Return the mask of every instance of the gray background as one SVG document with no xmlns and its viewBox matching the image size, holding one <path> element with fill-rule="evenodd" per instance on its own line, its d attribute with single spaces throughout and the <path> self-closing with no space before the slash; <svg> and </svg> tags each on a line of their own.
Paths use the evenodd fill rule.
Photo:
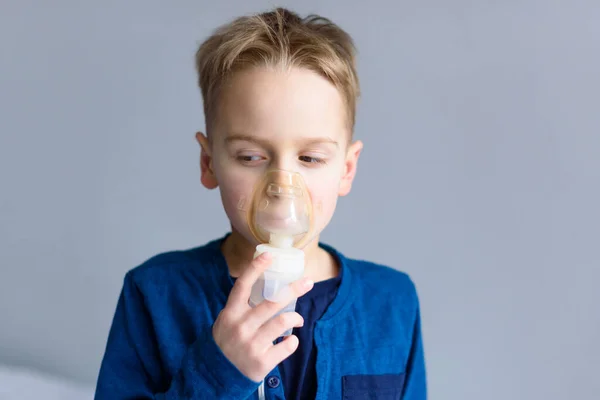
<svg viewBox="0 0 600 400">
<path fill-rule="evenodd" d="M 343 200 L 323 239 L 351 256 L 375 260 L 410 273 L 420 292 L 431 399 L 597 399 L 600 394 L 600 312 L 599 271 L 600 179 L 600 3 L 596 1 L 510 1 L 424 0 L 420 1 L 279 1 L 302 13 L 317 12 L 333 19 L 353 35 L 360 50 L 360 73 L 363 88 L 356 133 L 366 144 L 354 191 Z M 270 8 L 268 1 L 106 1 L 102 2 L 1 0 L 0 11 L 0 363 L 31 366 L 94 384 L 124 273 L 155 253 L 200 245 L 229 229 L 216 192 L 205 191 L 199 184 L 198 151 L 193 132 L 204 127 L 193 62 L 196 46 L 218 25 L 238 15 Z"/>
</svg>

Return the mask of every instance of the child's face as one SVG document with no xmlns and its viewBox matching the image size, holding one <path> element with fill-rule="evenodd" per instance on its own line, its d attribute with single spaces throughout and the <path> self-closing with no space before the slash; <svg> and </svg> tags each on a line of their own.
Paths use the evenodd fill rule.
<svg viewBox="0 0 600 400">
<path fill-rule="evenodd" d="M 220 102 L 211 133 L 210 145 L 202 134 L 198 134 L 198 139 L 203 149 L 202 162 L 202 183 L 209 188 L 219 187 L 224 208 L 234 230 L 240 233 L 250 242 L 254 242 L 243 213 L 238 208 L 239 200 L 250 195 L 254 186 L 263 176 L 267 169 L 275 168 L 298 172 L 302 175 L 314 204 L 320 204 L 314 215 L 316 233 L 320 234 L 329 222 L 334 212 L 338 197 L 349 193 L 356 170 L 356 165 L 362 146 L 361 142 L 350 143 L 350 134 L 343 99 L 335 86 L 311 70 L 295 68 L 287 71 L 263 68 L 257 68 L 235 74 L 222 89 L 219 98 Z"/>
</svg>

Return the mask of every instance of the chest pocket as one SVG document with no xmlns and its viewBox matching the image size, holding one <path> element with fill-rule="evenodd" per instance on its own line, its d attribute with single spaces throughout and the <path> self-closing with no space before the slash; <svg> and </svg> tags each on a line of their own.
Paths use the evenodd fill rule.
<svg viewBox="0 0 600 400">
<path fill-rule="evenodd" d="M 348 375 L 342 377 L 342 400 L 400 400 L 401 399 L 405 378 L 405 374 L 386 374 L 384 375 Z"/>
</svg>

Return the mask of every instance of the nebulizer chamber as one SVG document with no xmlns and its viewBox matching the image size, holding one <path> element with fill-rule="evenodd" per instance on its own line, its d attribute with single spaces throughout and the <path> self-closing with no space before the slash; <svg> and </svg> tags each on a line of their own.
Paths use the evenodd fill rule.
<svg viewBox="0 0 600 400">
<path fill-rule="evenodd" d="M 249 303 L 253 308 L 265 300 L 274 301 L 280 301 L 282 296 L 289 284 L 302 278 L 304 271 L 305 256 L 301 249 L 308 240 L 312 221 L 312 205 L 310 196 L 301 175 L 297 173 L 283 170 L 268 170 L 262 180 L 257 183 L 250 201 L 246 203 L 248 225 L 254 237 L 260 243 L 256 248 L 254 258 L 265 252 L 271 253 L 271 265 L 256 282 L 252 288 Z M 284 312 L 295 311 L 296 299 L 289 303 L 277 315 Z M 291 329 L 281 335 L 286 336 L 291 334 Z"/>
</svg>

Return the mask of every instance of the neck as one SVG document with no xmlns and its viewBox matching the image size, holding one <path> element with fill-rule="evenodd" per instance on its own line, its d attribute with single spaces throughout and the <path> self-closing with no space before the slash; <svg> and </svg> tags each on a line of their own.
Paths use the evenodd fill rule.
<svg viewBox="0 0 600 400">
<path fill-rule="evenodd" d="M 248 267 L 253 258 L 255 250 L 255 245 L 246 240 L 239 232 L 232 228 L 232 232 L 223 243 L 221 247 L 222 252 L 227 262 L 230 274 L 234 277 L 239 277 Z M 326 251 L 318 246 L 319 238 L 317 237 L 303 248 L 305 255 L 305 269 L 304 276 L 316 282 L 335 277 L 339 272 L 339 267 L 333 257 Z"/>
</svg>

